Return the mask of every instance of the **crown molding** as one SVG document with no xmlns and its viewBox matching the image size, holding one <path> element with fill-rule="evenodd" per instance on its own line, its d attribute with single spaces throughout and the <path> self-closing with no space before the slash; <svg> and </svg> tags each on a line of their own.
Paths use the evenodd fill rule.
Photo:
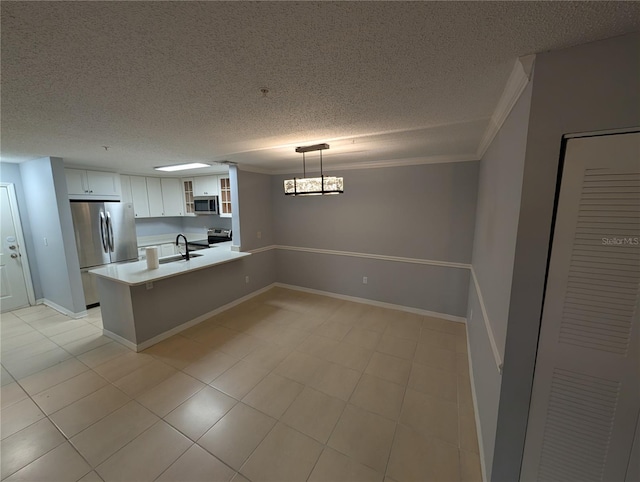
<svg viewBox="0 0 640 482">
<path fill-rule="evenodd" d="M 366 169 L 396 167 L 427 164 L 448 163 L 476 161 L 479 160 L 475 154 L 466 154 L 464 155 L 447 155 L 424 157 L 399 159 L 352 163 L 347 164 L 333 165 L 327 168 L 325 165 L 325 171 L 335 172 L 336 171 Z M 272 170 L 267 173 L 274 175 L 291 174 L 297 170 L 289 168 L 285 169 Z M 317 171 L 309 170 L 307 172 L 315 172 Z"/>
<path fill-rule="evenodd" d="M 237 166 L 238 170 L 248 172 L 263 174 L 269 175 L 274 174 L 274 171 L 249 165 L 239 163 L 235 165 Z"/>
<path fill-rule="evenodd" d="M 476 152 L 477 159 L 482 159 L 486 151 L 497 134 L 530 80 L 536 55 L 528 55 L 517 59 L 502 94 L 490 119 L 487 127 Z"/>
</svg>

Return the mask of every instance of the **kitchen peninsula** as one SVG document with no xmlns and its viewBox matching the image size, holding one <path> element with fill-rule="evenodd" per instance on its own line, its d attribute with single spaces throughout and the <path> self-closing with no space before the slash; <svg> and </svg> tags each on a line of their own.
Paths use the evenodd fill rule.
<svg viewBox="0 0 640 482">
<path fill-rule="evenodd" d="M 251 253 L 232 251 L 231 242 L 218 244 L 214 247 L 197 251 L 197 257 L 163 264 L 157 269 L 148 270 L 146 261 L 112 265 L 90 271 L 97 279 L 105 335 L 117 340 L 134 350 L 140 351 L 211 316 L 215 310 L 235 300 L 233 286 L 237 283 L 245 283 L 238 270 L 229 268 L 229 263 L 242 262 Z"/>
</svg>

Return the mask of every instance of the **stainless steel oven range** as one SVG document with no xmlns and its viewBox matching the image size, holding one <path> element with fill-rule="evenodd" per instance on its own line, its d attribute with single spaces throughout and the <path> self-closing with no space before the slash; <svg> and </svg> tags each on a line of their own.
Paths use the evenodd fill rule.
<svg viewBox="0 0 640 482">
<path fill-rule="evenodd" d="M 232 240 L 232 232 L 230 229 L 218 228 L 211 228 L 207 230 L 207 239 L 205 240 L 189 241 L 188 245 L 191 250 L 207 249 L 208 248 L 215 244 Z"/>
</svg>

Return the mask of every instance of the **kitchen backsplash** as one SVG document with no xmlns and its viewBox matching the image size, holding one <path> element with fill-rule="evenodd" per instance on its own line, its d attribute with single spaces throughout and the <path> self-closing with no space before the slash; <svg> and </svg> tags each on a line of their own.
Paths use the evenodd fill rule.
<svg viewBox="0 0 640 482">
<path fill-rule="evenodd" d="M 193 217 L 177 217 L 155 218 L 139 218 L 135 220 L 137 237 L 161 235 L 164 234 L 184 232 L 194 233 L 201 232 L 206 233 L 206 229 L 211 227 L 231 229 L 231 218 L 224 218 L 214 215 L 202 215 Z"/>
<path fill-rule="evenodd" d="M 231 218 L 225 218 L 215 215 L 200 215 L 193 217 L 186 217 L 180 218 L 182 222 L 182 230 L 186 232 L 199 232 L 200 230 L 214 227 L 216 228 L 231 229 L 232 225 L 232 221 Z"/>
</svg>

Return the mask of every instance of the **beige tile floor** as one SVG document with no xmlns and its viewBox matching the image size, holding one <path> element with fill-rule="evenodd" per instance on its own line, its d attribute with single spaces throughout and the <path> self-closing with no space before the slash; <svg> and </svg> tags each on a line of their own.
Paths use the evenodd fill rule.
<svg viewBox="0 0 640 482">
<path fill-rule="evenodd" d="M 1 315 L 1 478 L 10 481 L 215 481 L 477 481 L 481 480 L 475 423 L 470 390 L 464 325 L 458 323 L 276 288 L 137 354 L 101 335 L 100 309 L 91 309 L 88 318 L 74 321 L 42 305 Z"/>
</svg>

